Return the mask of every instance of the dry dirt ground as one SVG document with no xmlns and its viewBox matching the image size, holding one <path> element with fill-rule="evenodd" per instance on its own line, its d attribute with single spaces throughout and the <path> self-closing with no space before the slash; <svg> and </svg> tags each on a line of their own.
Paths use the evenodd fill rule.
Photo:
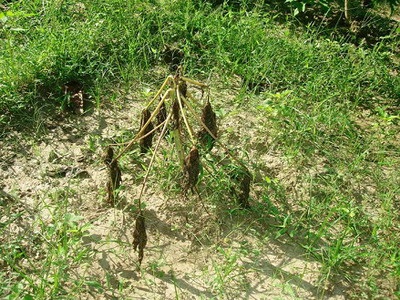
<svg viewBox="0 0 400 300">
<path fill-rule="evenodd" d="M 203 201 L 207 211 L 200 205 L 197 196 L 190 194 L 186 200 L 176 189 L 176 177 L 166 178 L 168 171 L 163 161 L 174 158 L 165 141 L 151 174 L 144 198 L 148 241 L 141 270 L 137 272 L 137 254 L 132 248 L 134 217 L 132 212 L 151 153 L 140 157 L 137 147 L 121 159 L 123 189 L 120 194 L 121 205 L 114 208 L 105 203 L 105 186 L 107 172 L 101 157 L 106 144 L 129 140 L 138 129 L 140 112 L 145 104 L 143 91 L 125 92 L 107 107 L 97 108 L 83 115 L 61 115 L 51 117 L 43 125 L 46 133 L 38 139 L 29 138 L 16 131 L 0 142 L 1 171 L 0 180 L 2 191 L 14 196 L 14 210 L 28 212 L 20 223 L 15 225 L 7 240 L 25 231 L 27 235 L 39 235 L 44 226 L 52 226 L 65 214 L 76 217 L 78 224 L 88 226 L 75 246 L 86 251 L 87 257 L 78 263 L 71 263 L 67 271 L 70 282 L 65 283 L 64 290 L 74 292 L 72 282 L 83 278 L 88 282 L 99 282 L 101 287 L 83 284 L 78 294 L 83 299 L 312 299 L 321 298 L 320 270 L 321 265 L 308 256 L 300 246 L 283 237 L 277 240 L 267 230 L 275 224 L 268 214 L 261 222 L 258 212 L 235 213 L 234 204 Z M 224 90 L 219 87 L 218 91 L 211 89 L 212 103 L 217 113 L 221 140 L 229 147 L 243 150 L 248 153 L 249 168 L 255 174 L 249 202 L 256 207 L 262 200 L 262 182 L 264 177 L 276 178 L 286 186 L 292 185 L 296 175 L 268 137 L 264 119 L 257 118 L 251 107 L 244 109 L 234 103 L 234 99 L 237 89 Z M 345 299 L 345 291 L 349 288 L 344 281 L 326 287 L 324 299 Z M 199 186 L 200 193 L 206 194 L 208 176 L 204 176 Z M 32 258 L 39 269 L 45 257 Z M 212 153 L 223 155 L 217 145 Z"/>
</svg>

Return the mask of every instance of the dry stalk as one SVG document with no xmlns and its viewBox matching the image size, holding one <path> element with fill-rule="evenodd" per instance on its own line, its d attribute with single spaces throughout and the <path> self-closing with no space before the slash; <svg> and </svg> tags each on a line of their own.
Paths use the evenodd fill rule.
<svg viewBox="0 0 400 300">
<path fill-rule="evenodd" d="M 139 141 L 144 138 L 152 134 L 154 134 L 154 132 L 158 130 L 164 125 L 165 121 L 163 121 L 163 122 L 154 127 L 153 129 L 146 134 L 142 135 L 141 137 L 137 137 L 135 141 Z M 127 145 L 131 143 L 131 141 L 127 141 L 129 142 L 119 143 L 109 144 L 109 146 L 120 146 Z"/>
<path fill-rule="evenodd" d="M 167 127 L 172 115 L 172 112 L 170 112 L 167 117 L 167 119 L 166 119 L 161 133 L 157 141 L 153 154 L 146 172 L 145 177 L 143 181 L 141 190 L 139 195 L 138 206 L 139 204 L 139 209 L 141 209 L 141 200 L 150 171 L 152 166 L 154 162 L 155 156 L 156 154 L 161 141 L 166 131 Z"/>
<path fill-rule="evenodd" d="M 146 108 L 148 109 L 157 98 L 160 97 L 161 94 L 163 90 L 168 83 L 173 80 L 174 77 L 171 75 L 169 75 L 165 80 L 156 94 L 152 99 L 147 105 Z M 164 101 L 166 97 L 167 93 L 162 97 L 162 101 Z"/>
<path fill-rule="evenodd" d="M 183 107 L 184 107 L 184 103 L 181 98 L 181 94 L 179 93 L 177 93 L 177 97 L 179 108 L 181 112 L 185 125 L 191 140 L 193 147 L 196 143 L 196 140 L 195 142 L 193 131 L 190 126 L 187 120 L 186 115 L 184 112 Z M 182 94 L 183 98 L 185 97 Z"/>
</svg>

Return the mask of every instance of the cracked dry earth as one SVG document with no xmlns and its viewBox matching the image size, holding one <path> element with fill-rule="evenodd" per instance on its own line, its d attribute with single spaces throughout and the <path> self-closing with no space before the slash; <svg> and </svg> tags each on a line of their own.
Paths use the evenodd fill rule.
<svg viewBox="0 0 400 300">
<path fill-rule="evenodd" d="M 134 217 L 129 208 L 139 193 L 146 166 L 152 154 L 141 157 L 137 146 L 121 160 L 123 188 L 119 196 L 124 205 L 114 208 L 105 204 L 105 185 L 107 172 L 101 158 L 104 147 L 111 142 L 126 140 L 137 132 L 139 125 L 139 114 L 145 103 L 140 95 L 121 96 L 120 103 L 82 115 L 50 120 L 45 124 L 46 133 L 38 139 L 27 138 L 15 131 L 0 142 L 1 171 L 0 180 L 2 193 L 11 196 L 2 198 L 2 211 L 23 212 L 24 217 L 13 225 L 3 239 L 9 242 L 16 236 L 22 237 L 29 249 L 42 229 L 51 227 L 66 215 L 74 217 L 79 226 L 86 226 L 81 237 L 70 249 L 76 255 L 84 251 L 86 257 L 77 263 L 72 261 L 65 272 L 69 275 L 63 287 L 65 293 L 78 295 L 83 299 L 313 299 L 320 298 L 318 287 L 320 264 L 309 258 L 299 246 L 284 238 L 277 240 L 267 230 L 275 222 L 267 214 L 261 222 L 256 212 L 230 214 L 225 208 L 228 204 L 205 203 L 208 213 L 197 202 L 198 198 L 191 194 L 188 200 L 169 190 L 175 183 L 164 178 L 162 172 L 154 171 L 145 192 L 145 213 L 148 241 L 141 270 L 137 272 L 137 256 L 132 247 Z M 262 201 L 263 188 L 261 182 L 266 175 L 278 178 L 290 186 L 293 179 L 293 172 L 273 145 L 273 141 L 265 140 L 265 122 L 251 109 L 237 107 L 233 101 L 232 90 L 228 92 L 211 90 L 211 99 L 217 113 L 221 140 L 229 147 L 246 150 L 251 158 L 257 158 L 257 163 L 248 164 L 254 175 L 250 203 L 255 206 Z M 47 246 L 42 244 L 33 252 L 37 254 L 31 261 L 36 268 L 40 268 L 45 258 Z M 329 292 L 329 299 L 344 299 L 345 285 L 336 284 Z M 207 188 L 206 175 L 199 185 L 200 192 Z M 28 268 L 28 264 L 22 260 L 21 267 Z M 82 282 L 78 291 L 74 282 Z M 224 99 L 224 106 L 219 102 L 212 99 Z M 2 223 L 7 218 L 2 212 Z M 158 158 L 156 165 L 162 163 Z"/>
</svg>

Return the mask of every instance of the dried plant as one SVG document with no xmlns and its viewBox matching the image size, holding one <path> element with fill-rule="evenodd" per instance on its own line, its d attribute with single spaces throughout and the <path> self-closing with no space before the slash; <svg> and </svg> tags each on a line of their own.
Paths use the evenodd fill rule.
<svg viewBox="0 0 400 300">
<path fill-rule="evenodd" d="M 144 249 L 147 243 L 147 236 L 145 223 L 145 219 L 143 215 L 143 211 L 141 209 L 136 219 L 135 225 L 135 229 L 133 235 L 133 246 L 135 251 L 138 251 L 138 257 L 139 267 L 137 268 L 140 268 L 144 255 Z"/>
<path fill-rule="evenodd" d="M 149 134 L 154 128 L 152 122 L 149 122 L 147 126 L 144 129 L 144 127 L 149 120 L 151 116 L 150 112 L 147 108 L 142 111 L 141 120 L 140 131 L 141 133 L 140 138 L 140 147 L 141 153 L 145 153 L 150 149 L 152 145 L 152 141 L 154 133 Z"/>
<path fill-rule="evenodd" d="M 147 241 L 147 237 L 142 207 L 142 197 L 145 192 L 145 187 L 163 137 L 169 128 L 175 144 L 175 149 L 184 174 L 183 187 L 185 197 L 189 189 L 197 193 L 205 210 L 207 210 L 196 187 L 201 169 L 199 149 L 193 146 L 186 158 L 184 152 L 190 139 L 191 145 L 196 145 L 200 142 L 210 150 L 217 141 L 227 154 L 241 166 L 243 165 L 220 141 L 216 140 L 218 131 L 216 116 L 208 98 L 200 116 L 194 106 L 200 102 L 192 96 L 188 89 L 188 85 L 194 85 L 201 89 L 203 95 L 204 89 L 209 87 L 206 85 L 183 76 L 180 66 L 174 75 L 168 76 L 158 91 L 142 112 L 140 130 L 136 135 L 114 159 L 112 148 L 107 149 L 109 155 L 105 158 L 105 162 L 109 168 L 110 180 L 108 186 L 110 203 L 114 200 L 114 191 L 119 187 L 121 180 L 121 174 L 118 166 L 117 159 L 132 147 L 135 143 L 139 142 L 142 153 L 148 151 L 152 146 L 152 138 L 157 129 L 162 127 L 143 180 L 138 200 L 138 213 L 135 224 L 133 244 L 134 250 L 138 251 L 139 267 L 142 262 Z M 248 200 L 249 196 L 251 177 L 247 171 L 235 176 L 236 187 L 235 192 L 242 208 L 250 208 Z M 196 136 L 193 131 L 191 124 L 195 120 L 202 128 Z M 153 126 L 152 122 L 157 122 L 157 127 Z M 151 110 L 151 106 L 156 107 Z"/>
<path fill-rule="evenodd" d="M 109 203 L 114 206 L 115 204 L 116 192 L 120 186 L 122 181 L 121 172 L 118 165 L 118 161 L 115 159 L 113 159 L 114 153 L 112 146 L 108 146 L 105 152 L 104 157 L 104 162 L 106 165 L 108 169 L 107 194 L 108 192 L 108 203 Z"/>
<path fill-rule="evenodd" d="M 198 149 L 195 147 L 193 147 L 184 161 L 185 184 L 184 189 L 186 192 L 189 188 L 193 191 L 197 183 L 199 174 L 200 172 L 200 158 Z"/>
</svg>

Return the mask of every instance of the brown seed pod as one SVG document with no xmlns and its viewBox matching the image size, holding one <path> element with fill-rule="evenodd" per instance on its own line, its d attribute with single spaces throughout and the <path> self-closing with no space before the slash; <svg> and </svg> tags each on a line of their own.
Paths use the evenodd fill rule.
<svg viewBox="0 0 400 300">
<path fill-rule="evenodd" d="M 145 223 L 145 219 L 142 211 L 140 211 L 136 219 L 135 228 L 133 235 L 133 246 L 135 251 L 139 250 L 138 251 L 138 256 L 139 266 L 140 268 L 144 255 L 144 249 L 147 243 L 147 237 Z"/>
<path fill-rule="evenodd" d="M 145 153 L 150 149 L 152 145 L 152 141 L 154 133 L 154 132 L 145 137 L 140 139 L 140 147 L 141 153 Z M 149 110 L 147 109 L 142 110 L 140 130 L 142 130 L 144 126 L 148 121 L 150 118 L 151 114 Z M 154 129 L 154 125 L 150 122 L 143 131 L 141 135 L 142 136 L 146 135 L 147 134 Z"/>
<path fill-rule="evenodd" d="M 106 165 L 107 165 L 108 171 L 107 191 L 108 195 L 108 203 L 112 204 L 113 206 L 115 203 L 115 196 L 116 190 L 120 187 L 122 180 L 121 172 L 119 168 L 117 160 L 113 160 L 113 158 L 114 152 L 112 147 L 108 146 L 105 152 L 103 160 Z"/>
<path fill-rule="evenodd" d="M 184 161 L 185 183 L 184 189 L 185 193 L 189 188 L 193 191 L 194 188 L 198 180 L 198 178 L 200 171 L 200 158 L 198 150 L 196 147 L 193 147 Z"/>
<path fill-rule="evenodd" d="M 214 136 L 213 137 L 210 134 L 204 127 L 198 132 L 198 137 L 202 145 L 208 149 L 209 152 L 213 147 L 215 142 L 214 137 L 216 137 L 217 137 L 218 130 L 216 118 L 216 115 L 212 108 L 211 104 L 209 100 L 208 99 L 206 104 L 202 110 L 202 114 L 201 119 L 203 123 L 209 130 Z"/>
</svg>

